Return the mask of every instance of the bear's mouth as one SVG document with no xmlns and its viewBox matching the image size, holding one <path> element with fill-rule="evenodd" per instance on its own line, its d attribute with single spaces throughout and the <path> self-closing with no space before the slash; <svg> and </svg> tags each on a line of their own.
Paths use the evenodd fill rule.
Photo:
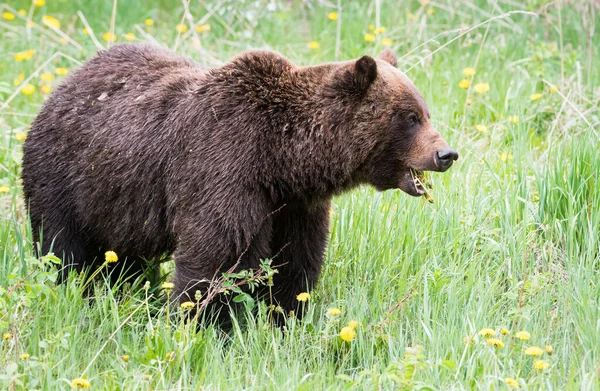
<svg viewBox="0 0 600 391">
<path fill-rule="evenodd" d="M 399 188 L 408 194 L 417 197 L 424 196 L 429 202 L 433 202 L 432 191 L 433 187 L 427 172 L 410 168 L 405 169 L 407 170 L 403 170 L 399 183 Z"/>
</svg>

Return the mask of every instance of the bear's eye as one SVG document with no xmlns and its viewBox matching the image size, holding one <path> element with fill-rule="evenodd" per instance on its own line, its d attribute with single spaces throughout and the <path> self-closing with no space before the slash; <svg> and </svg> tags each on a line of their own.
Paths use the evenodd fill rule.
<svg viewBox="0 0 600 391">
<path fill-rule="evenodd" d="M 407 123 L 411 126 L 415 125 L 419 122 L 418 119 L 417 115 L 413 113 L 412 113 L 408 115 L 407 119 Z"/>
</svg>

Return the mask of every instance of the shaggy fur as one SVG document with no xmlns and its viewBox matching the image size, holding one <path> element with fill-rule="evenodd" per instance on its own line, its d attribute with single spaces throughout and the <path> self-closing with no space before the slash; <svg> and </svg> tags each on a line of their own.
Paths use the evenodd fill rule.
<svg viewBox="0 0 600 391">
<path fill-rule="evenodd" d="M 358 60 L 310 67 L 297 67 L 277 53 L 258 51 L 244 53 L 218 69 L 204 69 L 192 61 L 159 48 L 127 44 L 102 51 L 60 85 L 45 104 L 33 124 L 24 146 L 23 185 L 36 241 L 41 240 L 42 254 L 51 250 L 63 258 L 67 271 L 100 264 L 107 249 L 116 251 L 129 275 L 134 276 L 144 269 L 144 260 L 172 254 L 176 263 L 175 292 L 185 302 L 198 289 L 206 292 L 208 281 L 239 262 L 238 269 L 257 268 L 259 259 L 276 256 L 274 264 L 282 265 L 274 280 L 274 300 L 286 310 L 296 309 L 296 294 L 311 290 L 319 276 L 328 236 L 330 197 L 366 182 L 380 189 L 399 188 L 415 196 L 414 184 L 407 184 L 408 169 L 444 171 L 451 163 L 441 161 L 435 153 L 449 147 L 431 126 L 425 102 L 412 83 L 394 67 L 395 55 L 386 51 L 379 60 L 366 56 Z"/>
</svg>

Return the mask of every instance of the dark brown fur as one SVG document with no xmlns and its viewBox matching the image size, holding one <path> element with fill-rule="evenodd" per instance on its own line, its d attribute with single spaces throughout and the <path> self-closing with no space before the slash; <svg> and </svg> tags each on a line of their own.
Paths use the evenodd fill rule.
<svg viewBox="0 0 600 391">
<path fill-rule="evenodd" d="M 189 60 L 156 47 L 121 44 L 98 54 L 57 88 L 36 118 L 24 146 L 23 183 L 36 241 L 43 232 L 42 252 L 52 250 L 77 269 L 101 262 L 105 251 L 114 249 L 132 276 L 145 267 L 140 258 L 151 259 L 167 254 L 174 254 L 176 292 L 185 301 L 198 289 L 206 291 L 208 281 L 240 260 L 239 269 L 258 267 L 258 260 L 278 254 L 274 263 L 282 265 L 275 279 L 274 300 L 287 310 L 296 308 L 295 294 L 312 289 L 319 276 L 328 235 L 330 197 L 367 182 L 380 189 L 399 188 L 411 193 L 404 180 L 408 168 L 439 170 L 434 154 L 447 146 L 431 126 L 425 102 L 409 80 L 389 64 L 396 61 L 390 51 L 382 55 L 386 62 L 366 56 L 355 61 L 300 68 L 274 52 L 248 52 L 217 69 L 206 69 Z M 408 115 L 418 116 L 419 124 L 406 124 Z"/>
</svg>

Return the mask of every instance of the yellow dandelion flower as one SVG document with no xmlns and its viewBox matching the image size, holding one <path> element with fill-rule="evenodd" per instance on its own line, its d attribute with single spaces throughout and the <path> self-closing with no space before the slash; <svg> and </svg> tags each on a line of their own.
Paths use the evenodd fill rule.
<svg viewBox="0 0 600 391">
<path fill-rule="evenodd" d="M 429 15 L 433 15 L 435 13 L 435 9 L 432 7 L 433 8 L 429 8 L 427 12 Z"/>
<path fill-rule="evenodd" d="M 26 59 L 25 56 L 26 55 L 22 52 L 19 52 L 14 54 L 14 57 L 17 62 L 20 62 Z"/>
<path fill-rule="evenodd" d="M 368 28 L 371 32 L 372 31 L 376 28 L 372 25 L 369 25 Z"/>
<path fill-rule="evenodd" d="M 35 23 L 31 21 L 27 21 L 26 25 L 28 28 L 32 28 L 36 26 L 36 24 Z"/>
<path fill-rule="evenodd" d="M 556 85 L 552 85 L 550 88 L 550 93 L 553 93 L 558 91 L 558 87 Z"/>
<path fill-rule="evenodd" d="M 180 307 L 184 310 L 188 310 L 192 309 L 195 305 L 195 303 L 190 301 L 188 301 L 180 304 Z"/>
<path fill-rule="evenodd" d="M 509 116 L 509 122 L 511 122 L 517 124 L 519 123 L 519 117 L 517 116 Z"/>
<path fill-rule="evenodd" d="M 167 357 L 165 358 L 169 360 L 174 356 L 174 352 L 169 352 L 171 353 L 167 353 L 165 357 Z"/>
<path fill-rule="evenodd" d="M 466 345 L 473 345 L 475 341 L 474 337 L 472 336 L 467 336 L 463 338 L 463 343 Z"/>
<path fill-rule="evenodd" d="M 351 327 L 353 329 L 357 329 L 357 328 L 359 324 L 357 321 L 353 320 L 348 323 L 348 327 Z"/>
<path fill-rule="evenodd" d="M 506 335 L 510 334 L 510 330 L 509 330 L 506 328 L 501 328 L 500 331 L 502 335 Z"/>
<path fill-rule="evenodd" d="M 127 33 L 126 35 L 125 33 L 125 38 L 127 41 L 131 41 L 136 39 L 136 36 L 132 33 Z"/>
<path fill-rule="evenodd" d="M 35 87 L 31 84 L 28 83 L 23 86 L 21 90 L 21 93 L 25 95 L 30 95 L 34 93 L 35 91 Z"/>
<path fill-rule="evenodd" d="M 91 383 L 87 380 L 83 378 L 76 378 L 71 381 L 72 388 L 89 388 L 90 384 Z"/>
<path fill-rule="evenodd" d="M 387 46 L 391 46 L 393 42 L 392 41 L 390 38 L 384 38 L 382 41 L 383 45 Z"/>
<path fill-rule="evenodd" d="M 15 86 L 19 86 L 21 84 L 21 80 L 17 79 L 14 79 L 14 84 Z"/>
<path fill-rule="evenodd" d="M 542 94 L 540 93 L 535 93 L 531 95 L 530 98 L 533 101 L 535 101 L 541 98 L 542 96 Z"/>
<path fill-rule="evenodd" d="M 37 7 L 41 7 L 45 5 L 45 0 L 34 0 L 34 5 Z"/>
<path fill-rule="evenodd" d="M 507 377 L 507 378 L 504 379 L 504 381 L 509 387 L 514 388 L 519 388 L 519 384 L 518 381 L 512 378 Z"/>
<path fill-rule="evenodd" d="M 9 340 L 11 338 L 11 334 L 9 333 L 3 333 L 3 340 Z M 0 192 L 7 192 L 11 189 L 5 186 L 0 186 Z"/>
<path fill-rule="evenodd" d="M 68 69 L 66 68 L 56 68 L 55 73 L 58 75 L 66 75 L 68 73 Z"/>
<path fill-rule="evenodd" d="M 534 368 L 538 370 L 543 370 L 549 368 L 550 365 L 549 362 L 548 362 L 544 360 L 534 360 L 533 365 Z"/>
<path fill-rule="evenodd" d="M 174 283 L 169 282 L 165 282 L 161 285 L 162 289 L 169 290 L 173 289 L 174 287 Z"/>
<path fill-rule="evenodd" d="M 18 12 L 18 14 L 22 16 L 26 16 L 27 12 L 23 9 L 20 9 Z"/>
<path fill-rule="evenodd" d="M 466 79 L 462 79 L 459 83 L 459 87 L 463 89 L 468 89 L 470 85 L 470 80 Z"/>
<path fill-rule="evenodd" d="M 546 345 L 545 348 L 546 353 L 550 355 L 553 353 L 553 347 L 550 345 Z"/>
<path fill-rule="evenodd" d="M 41 77 L 40 75 L 41 80 L 46 82 L 50 82 L 54 79 L 54 75 L 51 73 L 46 72 L 46 73 L 41 74 Z"/>
<path fill-rule="evenodd" d="M 107 32 L 103 34 L 103 39 L 108 42 L 114 42 L 116 40 L 116 36 L 112 33 L 111 32 Z"/>
<path fill-rule="evenodd" d="M 463 74 L 466 76 L 470 76 L 468 77 L 475 75 L 475 69 L 471 67 L 467 67 L 463 69 Z"/>
<path fill-rule="evenodd" d="M 176 31 L 178 31 L 180 33 L 184 33 L 186 32 L 188 28 L 187 25 L 183 24 L 180 24 L 176 25 Z"/>
<path fill-rule="evenodd" d="M 368 42 L 371 42 L 375 40 L 375 35 L 369 33 L 364 35 L 364 40 Z"/>
<path fill-rule="evenodd" d="M 496 331 L 490 328 L 483 328 L 477 333 L 481 336 L 488 337 L 497 335 Z"/>
<path fill-rule="evenodd" d="M 296 299 L 301 302 L 305 302 L 309 300 L 311 296 L 310 295 L 308 292 L 302 292 L 296 296 Z"/>
<path fill-rule="evenodd" d="M 332 316 L 337 316 L 341 314 L 341 310 L 337 308 L 329 308 L 327 311 L 328 314 Z"/>
<path fill-rule="evenodd" d="M 212 30 L 210 24 L 204 24 L 196 27 L 196 31 L 199 32 L 204 32 Z"/>
<path fill-rule="evenodd" d="M 127 355 L 122 355 L 121 357 L 124 362 L 128 362 L 129 360 L 129 356 Z"/>
<path fill-rule="evenodd" d="M 486 132 L 488 128 L 487 127 L 487 126 L 481 124 L 477 124 L 479 125 L 476 125 L 476 129 L 480 132 Z"/>
<path fill-rule="evenodd" d="M 16 140 L 21 142 L 25 140 L 27 136 L 25 133 L 17 133 L 16 132 L 15 137 Z"/>
<path fill-rule="evenodd" d="M 118 257 L 116 253 L 113 251 L 108 251 L 106 252 L 105 253 L 105 261 L 108 263 L 114 263 L 118 261 Z"/>
<path fill-rule="evenodd" d="M 517 339 L 525 341 L 530 339 L 531 336 L 529 332 L 525 331 L 520 331 L 516 333 L 515 336 Z M 507 154 L 503 160 L 506 160 L 507 156 L 508 157 Z M 505 152 L 504 154 L 506 154 Z M 502 157 L 501 158 L 502 160 Z"/>
<path fill-rule="evenodd" d="M 415 15 L 412 13 L 408 13 L 407 15 L 407 19 L 411 20 L 415 20 L 416 19 L 416 15 Z"/>
<path fill-rule="evenodd" d="M 30 358 L 30 354 L 24 353 L 22 355 L 21 353 L 21 358 L 25 360 L 29 359 Z"/>
<path fill-rule="evenodd" d="M 82 31 L 84 35 L 89 35 L 90 33 L 90 31 L 86 28 L 85 27 Z"/>
<path fill-rule="evenodd" d="M 42 19 L 43 24 L 53 29 L 60 29 L 60 24 L 59 20 L 53 17 L 48 15 L 44 15 Z"/>
<path fill-rule="evenodd" d="M 152 26 L 154 23 L 153 19 L 147 18 L 149 19 L 147 19 L 144 21 L 145 25 L 150 26 Z"/>
<path fill-rule="evenodd" d="M 475 93 L 476 92 L 480 94 L 484 94 L 491 89 L 488 83 L 479 83 L 474 86 Z"/>
<path fill-rule="evenodd" d="M 23 81 L 25 77 L 24 73 L 20 73 L 18 76 L 18 79 L 21 81 Z"/>
<path fill-rule="evenodd" d="M 0 193 L 8 193 L 10 190 L 11 189 L 7 186 L 0 186 Z M 10 334 L 8 333 L 4 333 L 3 335 L 3 339 L 6 340 L 8 340 L 10 338 Z"/>
<path fill-rule="evenodd" d="M 386 28 L 382 26 L 383 27 L 378 28 L 373 31 L 374 34 L 377 35 L 386 31 Z"/>
<path fill-rule="evenodd" d="M 356 332 L 353 328 L 346 326 L 348 327 L 343 327 L 340 332 L 339 335 L 341 339 L 347 342 L 351 342 L 356 336 Z"/>
<path fill-rule="evenodd" d="M 337 20 L 338 18 L 338 13 L 336 12 L 331 12 L 328 14 L 328 18 L 333 21 Z"/>
<path fill-rule="evenodd" d="M 511 153 L 507 152 L 503 152 L 500 156 L 500 160 L 504 162 L 508 160 L 513 160 L 513 156 Z M 529 339 L 529 336 L 528 336 L 525 338 L 523 338 L 519 337 L 519 334 L 522 333 L 527 333 L 527 335 L 529 335 L 529 333 L 525 332 L 520 332 L 516 334 L 516 337 L 519 339 L 525 340 Z M 523 334 L 520 335 L 523 336 Z"/>
<path fill-rule="evenodd" d="M 526 349 L 524 353 L 529 356 L 538 357 L 542 355 L 543 354 L 543 350 L 540 348 L 536 346 L 531 346 Z"/>
<path fill-rule="evenodd" d="M 499 339 L 495 338 L 488 338 L 486 341 L 487 344 L 493 346 L 497 348 L 502 348 L 504 347 L 504 343 Z"/>
<path fill-rule="evenodd" d="M 9 20 L 13 20 L 15 19 L 15 15 L 13 13 L 9 12 L 4 12 L 2 15 L 4 19 Z"/>
<path fill-rule="evenodd" d="M 312 42 L 309 42 L 308 47 L 311 49 L 318 49 L 320 46 L 319 42 L 314 41 L 310 41 Z"/>
</svg>

